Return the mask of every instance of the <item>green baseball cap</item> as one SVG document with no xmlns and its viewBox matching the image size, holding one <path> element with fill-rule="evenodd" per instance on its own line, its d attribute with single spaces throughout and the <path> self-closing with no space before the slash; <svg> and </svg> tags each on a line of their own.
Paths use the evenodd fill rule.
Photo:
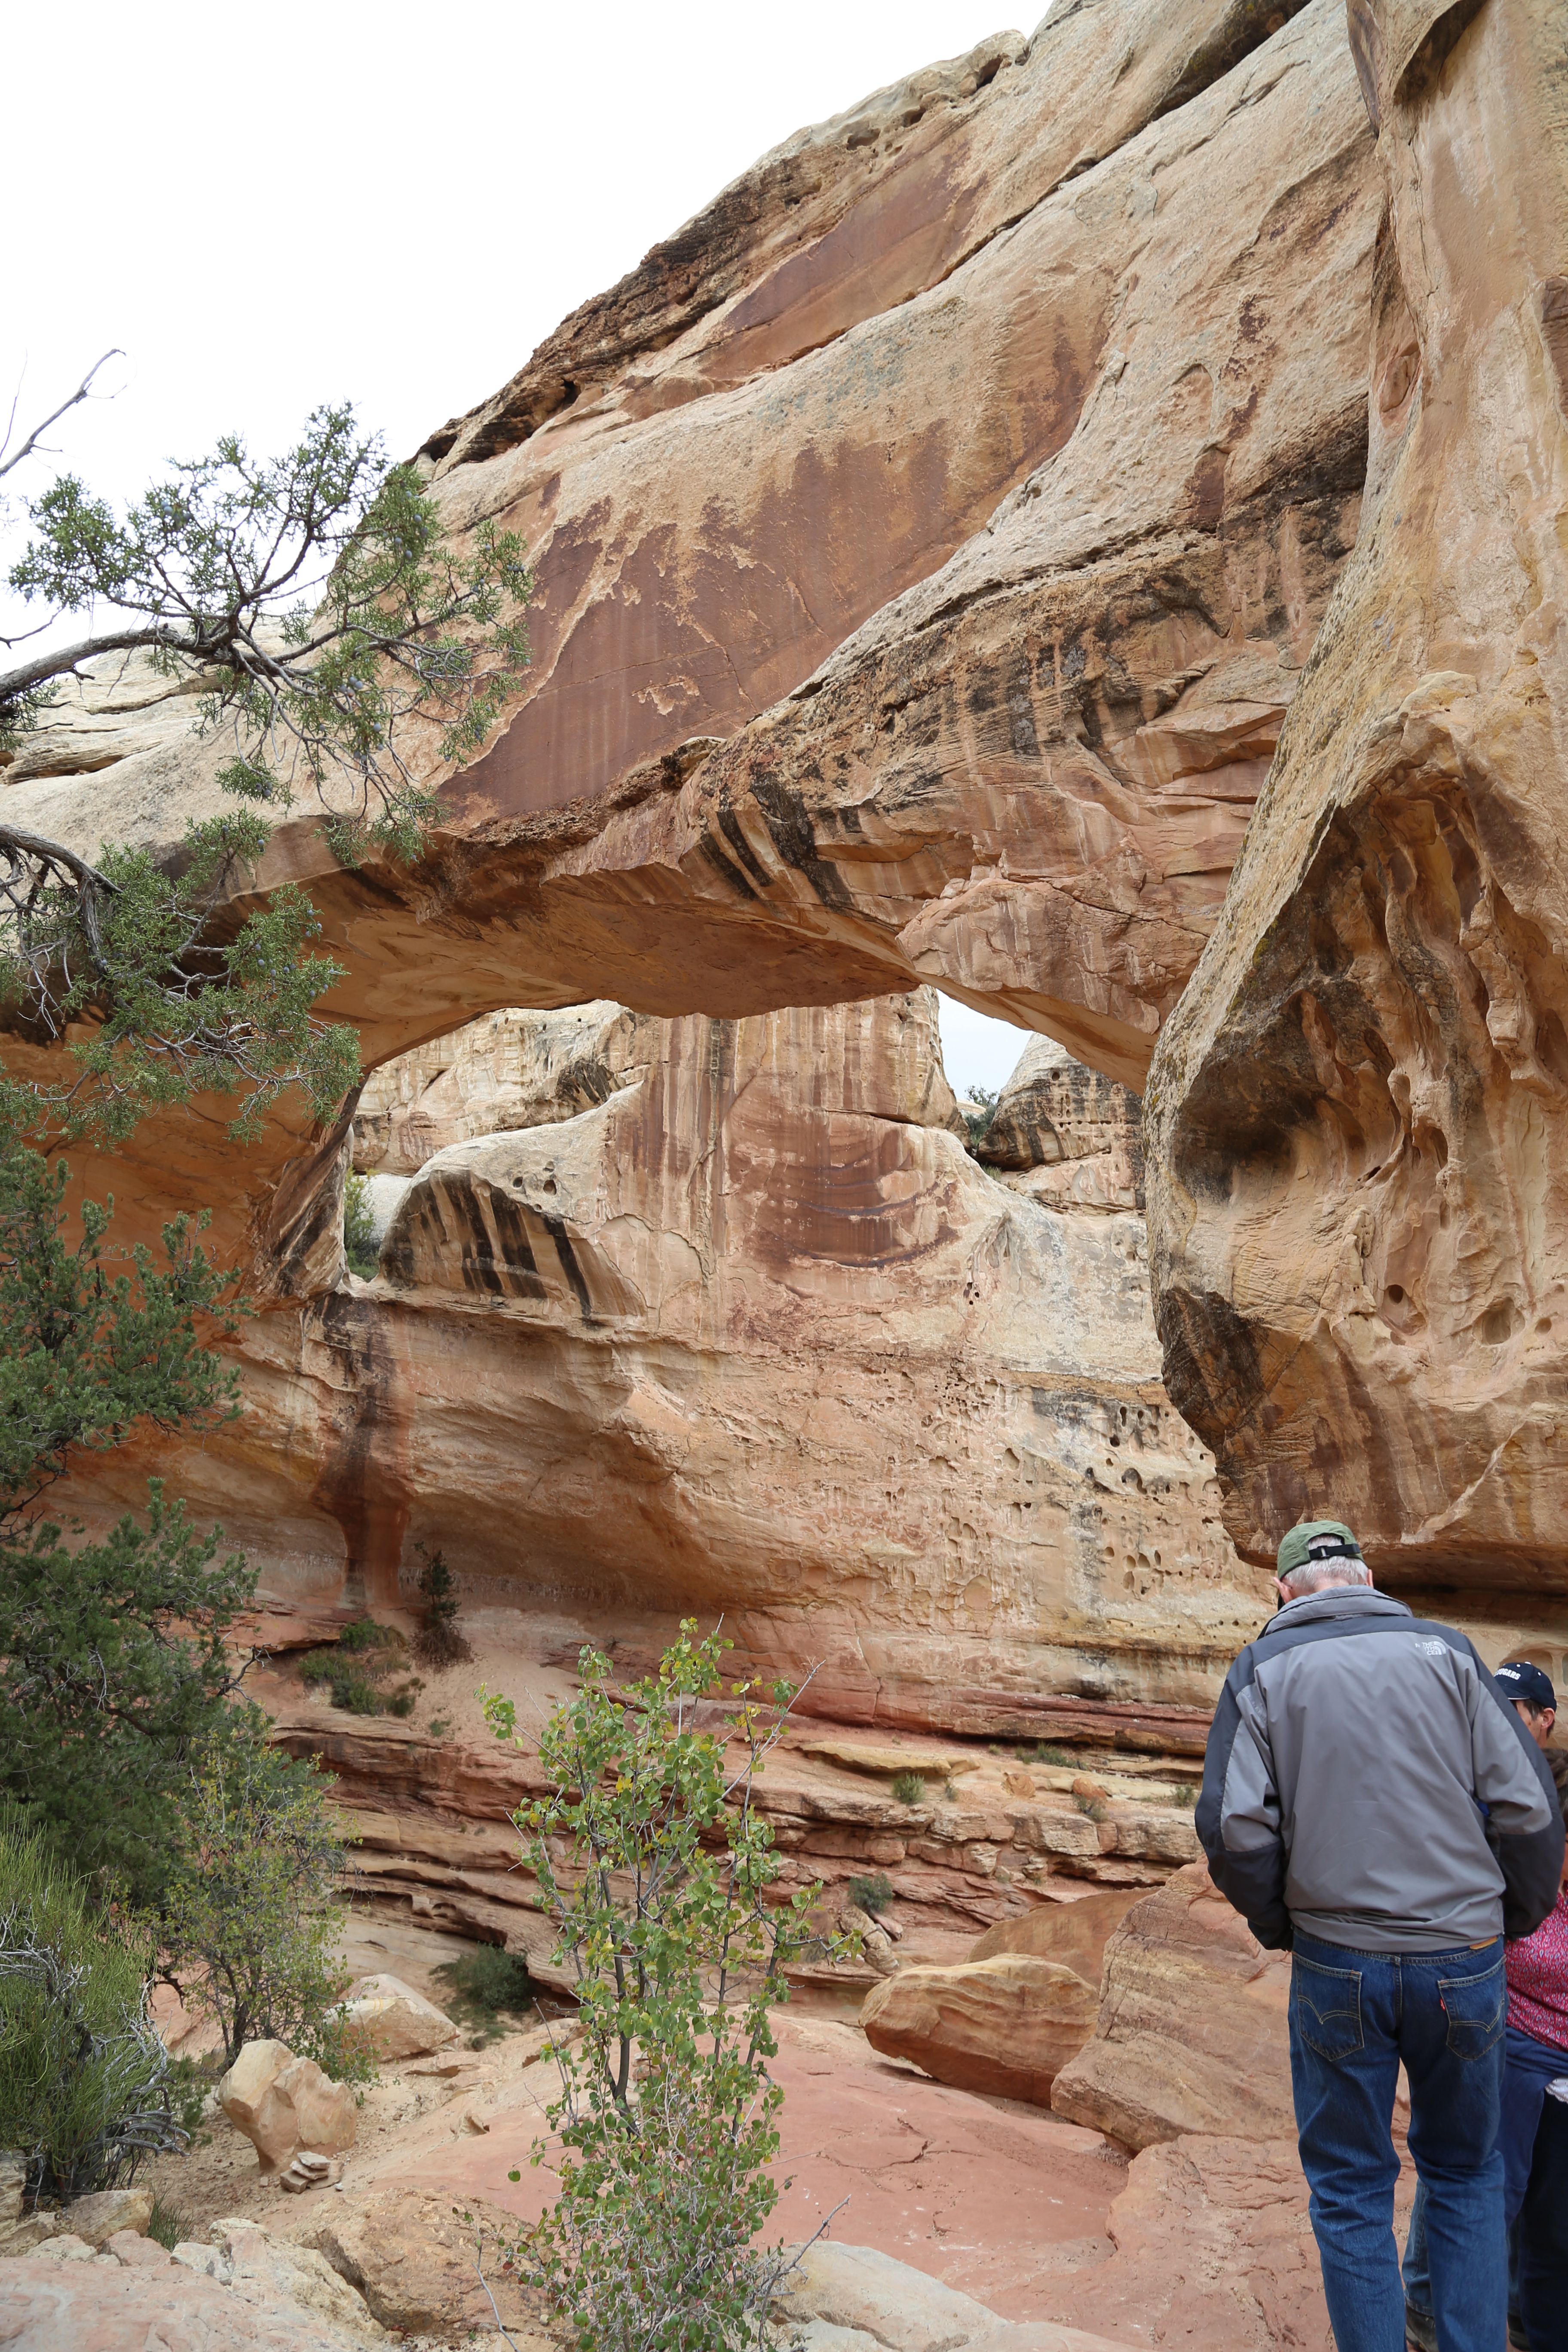
<svg viewBox="0 0 1568 2352">
<path fill-rule="evenodd" d="M 1282 1580 L 1298 1570 L 1341 1558 L 1363 1562 L 1361 1549 L 1352 1530 L 1343 1523 L 1329 1518 L 1300 1522 L 1288 1532 L 1279 1545 L 1277 1559 L 1277 1575 Z"/>
</svg>

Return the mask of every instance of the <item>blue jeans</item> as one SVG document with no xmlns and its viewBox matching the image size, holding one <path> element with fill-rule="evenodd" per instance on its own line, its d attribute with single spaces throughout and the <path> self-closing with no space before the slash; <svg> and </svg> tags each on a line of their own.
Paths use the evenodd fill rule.
<svg viewBox="0 0 1568 2352">
<path fill-rule="evenodd" d="M 1404 2296 L 1392 2223 L 1398 2164 L 1390 2132 L 1399 2063 L 1405 2064 L 1411 2095 L 1410 2150 L 1426 2190 L 1426 2224 L 1436 2319 L 1444 2352 L 1500 2352 L 1506 2327 L 1507 2287 L 1501 2158 L 1497 2149 L 1507 1998 L 1500 1938 L 1481 1949 L 1416 1955 L 1366 1953 L 1298 1934 L 1295 1939 L 1289 2012 L 1292 2081 L 1300 2150 L 1337 2352 L 1403 2352 Z"/>
<path fill-rule="evenodd" d="M 1517 2225 L 1531 2179 L 1533 2153 L 1549 2081 L 1568 2074 L 1568 2050 L 1542 2042 L 1510 2025 L 1505 2037 L 1506 2055 L 1498 2145 L 1503 2160 L 1505 2225 L 1509 2234 L 1510 2318 L 1519 2315 Z M 1413 2310 L 1430 2317 L 1432 2307 L 1426 2232 L 1426 2184 L 1418 2183 L 1402 2267 L 1405 2301 Z"/>
<path fill-rule="evenodd" d="M 1519 2222 L 1520 2308 L 1531 2352 L 1568 2352 L 1568 2106 L 1549 2096 L 1543 2102 L 1531 2170 Z"/>
</svg>

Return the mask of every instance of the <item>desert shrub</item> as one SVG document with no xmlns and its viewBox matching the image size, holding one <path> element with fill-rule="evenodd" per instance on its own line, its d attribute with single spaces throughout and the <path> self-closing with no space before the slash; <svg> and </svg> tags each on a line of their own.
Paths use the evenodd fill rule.
<svg viewBox="0 0 1568 2352">
<path fill-rule="evenodd" d="M 491 2040 L 502 2032 L 501 2015 L 525 2015 L 538 1996 L 531 1978 L 525 1956 L 510 1952 L 500 1946 L 481 1945 L 454 1962 L 447 1963 L 433 1972 L 447 1988 L 443 2002 L 449 2015 Z"/>
<path fill-rule="evenodd" d="M 1097 1823 L 1110 1818 L 1110 1809 L 1108 1801 L 1100 1797 L 1076 1792 L 1072 1801 L 1079 1811 Z"/>
<path fill-rule="evenodd" d="M 345 1255 L 351 1270 L 363 1279 L 373 1279 L 379 1271 L 379 1255 L 374 1238 L 374 1224 L 364 1177 L 351 1170 L 345 1180 L 343 1205 L 343 1234 Z"/>
<path fill-rule="evenodd" d="M 994 1119 L 999 1099 L 999 1090 L 975 1086 L 969 1089 L 967 1098 L 976 1108 L 964 1114 L 970 1148 L 973 1149 L 984 1139 Z"/>
<path fill-rule="evenodd" d="M 1173 1803 L 1181 1808 L 1190 1809 L 1194 1808 L 1199 1791 L 1197 1785 L 1190 1782 L 1177 1784 L 1173 1795 Z"/>
<path fill-rule="evenodd" d="M 182 2056 L 170 2058 L 167 2083 L 171 2111 L 190 2144 L 204 2143 L 207 2136 L 202 2130 L 205 2105 L 222 2071 L 222 2060 L 215 2055 L 201 2057 Z"/>
<path fill-rule="evenodd" d="M 576 2352 L 708 2352 L 761 2343 L 767 2308 L 793 2262 L 784 2247 L 760 2242 L 781 2189 L 770 2176 L 783 2093 L 770 2078 L 770 2006 L 786 1997 L 785 1968 L 806 1948 L 818 1885 L 779 1895 L 773 1832 L 753 1804 L 753 1784 L 794 1695 L 786 1684 L 773 1686 L 766 1713 L 749 1685 L 732 1685 L 730 1736 L 743 1742 L 743 1760 L 732 1769 L 723 1742 L 696 1727 L 697 1704 L 721 1686 L 721 1643 L 688 1622 L 654 1675 L 624 1690 L 614 1685 L 609 1657 L 584 1650 L 579 1696 L 552 1715 L 539 1753 L 554 1794 L 516 1816 L 558 1937 L 555 1958 L 576 1972 L 582 2041 L 558 2053 L 563 2093 L 550 2111 L 560 2200 L 510 2250 L 522 2279 L 549 2296 Z M 487 1716 L 499 1737 L 515 1734 L 511 1703 L 486 1695 Z"/>
<path fill-rule="evenodd" d="M 409 1647 L 402 1633 L 365 1616 L 342 1627 L 335 1645 L 305 1654 L 299 1666 L 300 1680 L 309 1688 L 323 1684 L 329 1687 L 333 1706 L 358 1716 L 408 1717 L 424 1685 L 419 1677 L 402 1675 Z"/>
<path fill-rule="evenodd" d="M 456 1624 L 460 1606 L 452 1577 L 440 1549 L 428 1553 L 422 1543 L 416 1547 L 425 1563 L 417 1582 L 423 1603 L 421 1628 L 415 1643 L 415 1654 L 421 1663 L 437 1667 L 471 1660 L 471 1646 Z"/>
<path fill-rule="evenodd" d="M 151 1954 L 121 1923 L 94 1907 L 86 1884 L 37 1834 L 0 1827 L 0 2147 L 20 2150 L 26 2166 L 27 2203 L 69 2199 L 130 2181 L 142 2156 L 182 2147 L 184 2137 L 171 2111 L 167 2089 L 168 2060 L 148 2013 L 147 1987 Z"/>
<path fill-rule="evenodd" d="M 898 1801 L 910 1807 L 923 1803 L 925 1797 L 925 1782 L 922 1775 L 911 1770 L 905 1770 L 896 1774 L 891 1782 L 891 1795 Z"/>
<path fill-rule="evenodd" d="M 1023 1756 L 1023 1760 L 1046 1765 L 1074 1769 L 1081 1769 L 1082 1759 L 1071 1749 L 1056 1744 L 1040 1742 Z"/>
<path fill-rule="evenodd" d="M 170 2203 L 160 2193 L 155 2195 L 145 2235 L 171 2252 L 179 2242 L 192 2240 L 196 2225 L 182 2209 Z"/>
<path fill-rule="evenodd" d="M 852 1876 L 847 1883 L 848 1900 L 874 1918 L 894 1899 L 894 1890 L 890 1881 L 884 1872 L 870 1875 Z"/>
<path fill-rule="evenodd" d="M 214 1750 L 193 1773 L 183 1811 L 163 1930 L 171 1958 L 167 1970 L 193 2013 L 212 2017 L 222 2033 L 226 2063 L 231 2064 L 247 2041 L 276 2038 L 341 2079 L 365 2079 L 374 2072 L 360 2043 L 346 2037 L 337 2005 L 349 1979 L 337 1952 L 342 1923 L 337 1895 L 346 1864 L 347 1831 L 327 1795 L 332 1784 L 311 1756 L 295 1764 L 264 1743 L 258 1729 L 250 1742 Z"/>
</svg>

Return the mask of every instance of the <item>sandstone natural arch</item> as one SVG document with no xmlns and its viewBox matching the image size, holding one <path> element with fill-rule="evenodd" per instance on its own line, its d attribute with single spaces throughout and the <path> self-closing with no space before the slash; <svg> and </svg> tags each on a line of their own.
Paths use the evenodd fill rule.
<svg viewBox="0 0 1568 2352">
<path fill-rule="evenodd" d="M 1329 1488 L 1389 1572 L 1523 1590 L 1557 1581 L 1560 1223 L 1553 1122 L 1568 1061 L 1560 1001 L 1564 224 L 1562 17 L 1545 0 L 1442 9 L 1405 0 L 1266 9 L 1249 0 L 1100 0 L 898 86 L 774 151 L 607 296 L 584 306 L 493 401 L 433 436 L 423 455 L 456 530 L 493 512 L 529 534 L 543 583 L 526 694 L 446 800 L 447 817 L 419 871 L 338 870 L 308 824 L 284 829 L 256 886 L 306 878 L 351 975 L 328 1008 L 357 1023 L 372 1066 L 484 1011 L 610 997 L 640 1013 L 727 1022 L 942 985 L 1053 1035 L 1111 1078 L 1141 1087 L 1163 1022 L 1147 1139 L 1170 1390 L 1218 1458 L 1237 1539 L 1260 1559 L 1287 1518 Z M 337 1211 L 344 1139 L 280 1115 L 258 1150 L 229 1145 L 219 1105 L 147 1128 L 113 1168 L 84 1171 L 133 1229 L 200 1200 L 265 1300 L 340 1300 Z M 7 772 L 14 815 L 92 846 L 104 830 L 170 844 L 212 788 L 183 707 L 132 679 L 63 710 Z M 1247 821 L 1284 725 L 1268 799 Z"/>
<path fill-rule="evenodd" d="M 449 818 L 418 872 L 338 869 L 308 824 L 282 830 L 258 882 L 306 878 L 351 974 L 326 1008 L 358 1024 L 368 1066 L 491 1007 L 609 997 L 647 1012 L 728 1016 L 901 991 L 927 979 L 1058 1034 L 1077 1055 L 1138 1086 L 1157 1029 L 1198 956 L 1329 587 L 1353 539 L 1365 452 L 1365 319 L 1379 199 L 1368 126 L 1333 0 L 1269 10 L 1251 0 L 1100 0 L 891 89 L 766 157 L 620 287 L 572 319 L 494 404 L 434 436 L 426 456 L 454 528 L 497 513 L 530 538 L 542 584 L 526 695 L 447 798 Z M 14 816 L 95 845 L 103 831 L 171 844 L 213 791 L 183 706 L 134 680 L 122 725 L 62 717 L 10 772 Z M 121 1203 L 203 1197 L 228 1242 L 260 1244 L 259 1280 L 299 1292 L 330 1277 L 333 1201 L 314 1199 L 331 1158 L 284 1115 L 259 1150 L 235 1152 L 209 1118 L 143 1133 L 114 1175 Z"/>
</svg>

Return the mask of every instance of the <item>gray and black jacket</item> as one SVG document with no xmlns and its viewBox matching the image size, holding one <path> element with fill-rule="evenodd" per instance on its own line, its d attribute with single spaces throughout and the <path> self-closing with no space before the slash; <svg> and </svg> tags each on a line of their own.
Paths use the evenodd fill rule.
<svg viewBox="0 0 1568 2352">
<path fill-rule="evenodd" d="M 1564 1827 L 1549 1767 L 1467 1637 L 1367 1587 L 1338 1587 L 1287 1603 L 1232 1664 L 1209 1737 L 1195 1825 L 1215 1882 L 1266 1948 L 1288 1948 L 1296 1932 L 1367 1951 L 1433 1952 L 1531 1933 L 1556 1903 Z"/>
</svg>

